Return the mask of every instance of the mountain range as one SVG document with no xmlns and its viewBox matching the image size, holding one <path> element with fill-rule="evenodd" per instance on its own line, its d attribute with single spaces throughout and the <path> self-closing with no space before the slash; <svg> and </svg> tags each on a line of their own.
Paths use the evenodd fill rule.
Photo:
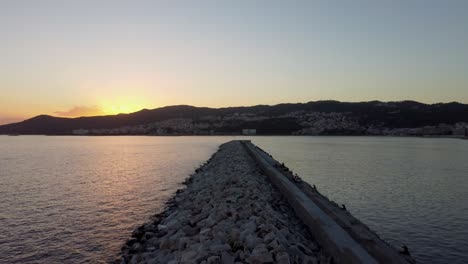
<svg viewBox="0 0 468 264">
<path fill-rule="evenodd" d="M 435 134 L 448 134 L 455 133 L 453 129 L 464 127 L 468 120 L 468 105 L 454 102 L 449 103 L 426 104 L 413 101 L 385 102 L 376 101 L 359 102 L 316 101 L 305 103 L 287 103 L 275 105 L 261 105 L 246 107 L 233 107 L 219 108 L 197 107 L 186 105 L 169 106 L 149 110 L 145 109 L 134 113 L 103 116 L 68 118 L 40 115 L 20 122 L 0 126 L 0 134 L 23 134 L 64 135 L 75 134 L 80 131 L 84 134 L 240 134 L 244 128 L 255 129 L 257 134 L 351 134 L 356 135 L 393 133 L 390 131 L 404 131 L 401 129 L 411 129 L 416 134 L 425 134 L 424 130 L 413 130 L 419 128 L 442 128 L 443 132 L 435 132 Z"/>
</svg>

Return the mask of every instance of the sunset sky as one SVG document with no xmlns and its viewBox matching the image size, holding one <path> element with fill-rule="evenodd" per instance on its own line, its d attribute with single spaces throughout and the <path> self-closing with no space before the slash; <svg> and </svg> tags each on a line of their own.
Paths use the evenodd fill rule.
<svg viewBox="0 0 468 264">
<path fill-rule="evenodd" d="M 312 101 L 330 99 L 343 101 L 396 100 L 415 100 L 428 103 L 458 101 L 468 104 L 468 0 L 432 1 L 428 0 L 360 1 L 192 1 L 131 1 L 1 0 L 0 6 L 0 124 L 16 121 L 42 114 L 72 117 L 87 115 L 113 114 L 177 104 L 216 107 Z"/>
</svg>

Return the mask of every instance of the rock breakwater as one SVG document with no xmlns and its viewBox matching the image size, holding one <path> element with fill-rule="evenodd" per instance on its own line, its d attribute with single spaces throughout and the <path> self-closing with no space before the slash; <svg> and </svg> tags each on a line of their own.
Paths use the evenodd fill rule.
<svg viewBox="0 0 468 264">
<path fill-rule="evenodd" d="M 135 230 L 132 239 L 128 241 L 122 249 L 122 256 L 117 263 L 318 263 L 329 263 L 331 258 L 325 255 L 316 241 L 312 238 L 304 224 L 297 217 L 279 192 L 270 182 L 239 141 L 232 141 L 220 146 L 219 150 L 185 182 L 186 188 L 177 191 L 176 195 L 170 200 L 164 212 L 157 214 L 153 220 Z"/>
</svg>

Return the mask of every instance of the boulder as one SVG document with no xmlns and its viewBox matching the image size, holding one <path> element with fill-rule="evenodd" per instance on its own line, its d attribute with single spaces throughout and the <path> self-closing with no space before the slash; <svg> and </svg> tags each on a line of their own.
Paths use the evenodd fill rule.
<svg viewBox="0 0 468 264">
<path fill-rule="evenodd" d="M 278 252 L 275 257 L 276 259 L 276 263 L 279 264 L 290 264 L 290 260 L 289 255 L 287 252 Z"/>
</svg>

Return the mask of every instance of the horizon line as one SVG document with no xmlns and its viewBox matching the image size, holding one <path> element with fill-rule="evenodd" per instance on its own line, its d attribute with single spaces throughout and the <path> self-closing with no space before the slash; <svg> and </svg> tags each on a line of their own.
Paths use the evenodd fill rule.
<svg viewBox="0 0 468 264">
<path fill-rule="evenodd" d="M 304 102 L 289 102 L 273 104 L 266 104 L 246 105 L 230 106 L 218 107 L 202 106 L 186 104 L 180 104 L 168 105 L 152 108 L 143 108 L 134 112 L 113 114 L 101 115 L 96 115 L 78 116 L 72 117 L 60 116 L 48 114 L 41 114 L 26 118 L 20 121 L 8 123 L 0 123 L 0 127 L 1 126 L 19 123 L 35 118 L 43 116 L 47 117 L 51 117 L 65 119 L 73 119 L 97 117 L 102 117 L 124 115 L 128 115 L 132 114 L 146 110 L 149 111 L 163 108 L 172 107 L 185 106 L 197 108 L 221 109 L 232 108 L 244 108 L 260 106 L 272 106 L 270 107 L 286 104 L 304 104 L 320 102 L 326 102 L 349 103 L 370 103 L 374 102 L 385 103 L 396 103 L 411 102 L 426 105 L 449 104 L 456 104 L 467 105 L 466 103 L 462 103 L 457 101 L 443 102 L 431 103 L 427 103 L 419 101 L 407 99 L 408 100 L 390 101 L 373 100 L 365 101 L 342 101 L 331 99 L 323 99 L 325 100 L 320 100 Z"/>
</svg>

